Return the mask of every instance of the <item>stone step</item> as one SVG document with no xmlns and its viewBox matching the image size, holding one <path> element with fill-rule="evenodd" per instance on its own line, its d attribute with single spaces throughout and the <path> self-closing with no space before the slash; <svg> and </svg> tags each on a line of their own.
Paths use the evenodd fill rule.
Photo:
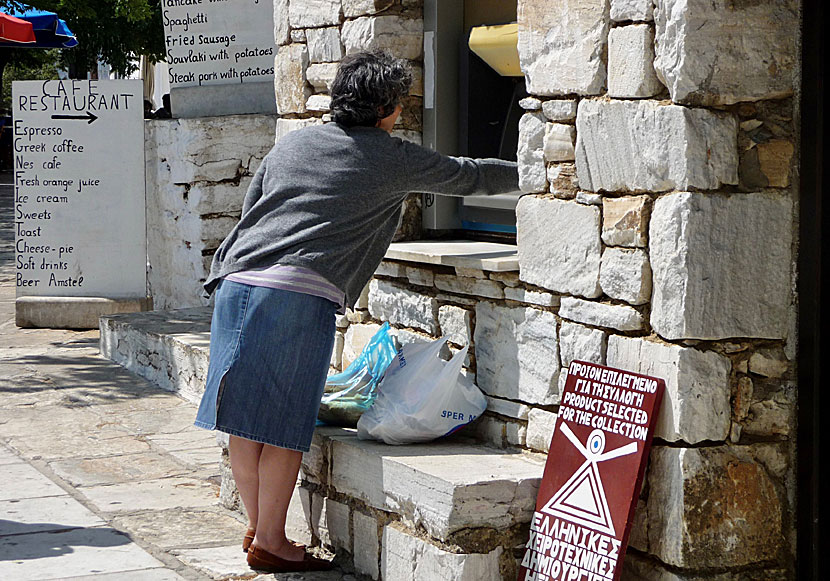
<svg viewBox="0 0 830 581">
<path fill-rule="evenodd" d="M 197 307 L 168 311 L 155 311 L 104 316 L 100 318 L 100 349 L 101 355 L 117 363 L 161 388 L 178 394 L 188 401 L 198 404 L 204 389 L 209 357 L 210 321 L 213 307 Z"/>
<path fill-rule="evenodd" d="M 525 542 L 546 455 L 491 448 L 459 435 L 427 444 L 396 446 L 358 439 L 355 430 L 322 426 L 316 430 L 310 452 L 303 456 L 302 484 L 297 491 L 291 508 L 307 525 L 307 539 L 340 553 L 362 574 L 382 580 L 410 579 L 516 579 L 515 548 Z M 208 359 L 210 307 L 106 316 L 101 319 L 101 353 L 155 384 L 196 403 L 202 393 Z M 226 452 L 223 457 L 222 500 L 227 506 L 234 502 L 235 492 Z"/>
</svg>

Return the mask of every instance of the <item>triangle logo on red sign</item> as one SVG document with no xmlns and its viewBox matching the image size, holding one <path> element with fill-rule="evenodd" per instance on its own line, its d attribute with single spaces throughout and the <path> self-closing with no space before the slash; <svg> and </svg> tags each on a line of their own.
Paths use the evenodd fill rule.
<svg viewBox="0 0 830 581">
<path fill-rule="evenodd" d="M 587 460 L 552 497 L 541 511 L 616 537 L 615 530 L 597 465 Z"/>
</svg>

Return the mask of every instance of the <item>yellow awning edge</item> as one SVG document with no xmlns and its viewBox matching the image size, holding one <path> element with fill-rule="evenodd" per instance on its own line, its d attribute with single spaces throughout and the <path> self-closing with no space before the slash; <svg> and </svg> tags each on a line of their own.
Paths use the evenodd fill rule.
<svg viewBox="0 0 830 581">
<path fill-rule="evenodd" d="M 469 41 L 469 48 L 497 72 L 503 76 L 523 76 L 519 63 L 519 57 L 517 45 L 518 37 L 518 22 L 500 25 L 486 26 L 478 26 L 471 29 Z"/>
</svg>

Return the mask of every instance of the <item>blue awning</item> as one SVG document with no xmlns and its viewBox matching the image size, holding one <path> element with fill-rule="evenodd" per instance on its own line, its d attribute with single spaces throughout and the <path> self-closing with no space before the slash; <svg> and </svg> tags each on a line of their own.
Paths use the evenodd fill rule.
<svg viewBox="0 0 830 581">
<path fill-rule="evenodd" d="M 12 13 L 13 16 L 32 23 L 37 43 L 24 45 L 31 48 L 71 48 L 78 45 L 78 42 L 64 20 L 60 19 L 57 14 L 32 8 L 22 11 L 16 11 Z M 11 43 L 5 46 L 12 46 Z"/>
</svg>

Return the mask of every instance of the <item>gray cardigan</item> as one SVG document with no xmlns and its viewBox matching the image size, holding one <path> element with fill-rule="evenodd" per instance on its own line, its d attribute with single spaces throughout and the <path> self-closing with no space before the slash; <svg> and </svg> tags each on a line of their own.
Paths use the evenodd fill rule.
<svg viewBox="0 0 830 581">
<path fill-rule="evenodd" d="M 278 142 L 265 158 L 256 173 L 244 199 L 241 219 L 216 251 L 205 287 L 210 294 L 222 277 L 235 272 L 280 264 L 311 268 L 345 292 L 346 306 L 353 306 L 390 245 L 399 221 L 403 201 L 408 193 L 417 192 L 461 196 L 505 193 L 518 190 L 518 171 L 515 163 L 492 159 L 477 160 L 449 157 L 392 136 L 382 129 L 365 127 L 348 128 L 335 122 L 303 128 L 288 134 Z"/>
</svg>

